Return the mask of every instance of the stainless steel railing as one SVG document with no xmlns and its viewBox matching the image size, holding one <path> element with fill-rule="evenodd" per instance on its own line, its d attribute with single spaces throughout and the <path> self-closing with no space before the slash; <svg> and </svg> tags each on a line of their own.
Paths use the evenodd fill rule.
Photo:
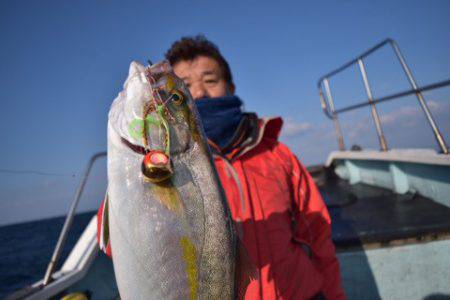
<svg viewBox="0 0 450 300">
<path fill-rule="evenodd" d="M 376 106 L 376 104 L 386 101 L 392 100 L 409 95 L 415 94 L 438 143 L 442 153 L 449 154 L 448 147 L 427 105 L 424 97 L 422 93 L 424 91 L 435 89 L 450 85 L 450 80 L 447 80 L 422 87 L 418 86 L 406 61 L 399 48 L 398 44 L 392 39 L 386 39 L 347 63 L 323 76 L 318 81 L 318 89 L 321 102 L 322 108 L 327 117 L 333 120 L 340 150 L 345 150 L 345 146 L 342 131 L 338 118 L 338 114 L 367 106 L 371 106 L 371 113 L 374 121 L 381 150 L 385 151 L 389 149 L 384 135 Z M 386 45 L 390 45 L 396 56 L 411 86 L 411 89 L 376 99 L 373 97 L 363 59 L 377 50 Z M 335 108 L 334 100 L 331 93 L 329 79 L 333 76 L 345 70 L 354 64 L 358 64 L 364 84 L 368 99 L 365 101 L 339 109 Z M 322 90 L 325 89 L 325 96 Z"/>
<path fill-rule="evenodd" d="M 61 254 L 61 253 L 74 217 L 78 203 L 80 199 L 89 175 L 93 165 L 96 160 L 101 157 L 106 156 L 107 151 L 94 154 L 90 159 L 87 166 L 80 183 L 78 187 L 74 198 L 71 205 L 64 224 L 59 237 L 56 245 L 51 259 L 48 265 L 44 278 L 43 282 L 43 286 L 47 285 L 51 282 L 52 274 Z"/>
</svg>

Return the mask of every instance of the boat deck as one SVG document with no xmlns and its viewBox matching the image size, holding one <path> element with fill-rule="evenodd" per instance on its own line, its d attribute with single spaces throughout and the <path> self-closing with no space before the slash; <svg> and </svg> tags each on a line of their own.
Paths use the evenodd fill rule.
<svg viewBox="0 0 450 300">
<path fill-rule="evenodd" d="M 323 168 L 319 170 L 313 170 L 312 174 L 328 207 L 332 221 L 332 236 L 338 252 L 349 248 L 365 246 L 369 244 L 387 245 L 394 241 L 411 239 L 415 241 L 426 239 L 435 239 L 442 235 L 448 235 L 450 231 L 450 208 L 417 194 L 408 193 L 402 195 L 394 193 L 390 190 L 361 183 L 350 185 L 347 181 L 334 176 L 330 170 Z"/>
</svg>

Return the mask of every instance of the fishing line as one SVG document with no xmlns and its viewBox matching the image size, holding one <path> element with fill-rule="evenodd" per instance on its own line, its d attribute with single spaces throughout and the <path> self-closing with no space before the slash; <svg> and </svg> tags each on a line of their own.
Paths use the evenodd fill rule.
<svg viewBox="0 0 450 300">
<path fill-rule="evenodd" d="M 63 173 L 51 173 L 38 171 L 32 170 L 22 170 L 6 169 L 0 168 L 0 173 L 13 174 L 30 174 L 42 176 L 50 176 L 69 177 L 76 177 L 76 175 L 75 174 Z"/>
</svg>

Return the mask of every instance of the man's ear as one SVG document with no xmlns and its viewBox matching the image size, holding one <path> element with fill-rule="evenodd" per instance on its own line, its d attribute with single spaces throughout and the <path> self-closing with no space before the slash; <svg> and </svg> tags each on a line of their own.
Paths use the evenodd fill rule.
<svg viewBox="0 0 450 300">
<path fill-rule="evenodd" d="M 234 95 L 235 93 L 235 85 L 232 83 L 230 83 L 229 86 L 229 91 L 231 95 Z"/>
</svg>

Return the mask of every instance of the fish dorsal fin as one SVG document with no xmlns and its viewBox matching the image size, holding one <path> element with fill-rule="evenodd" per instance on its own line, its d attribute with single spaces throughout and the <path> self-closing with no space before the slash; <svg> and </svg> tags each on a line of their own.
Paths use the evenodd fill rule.
<svg viewBox="0 0 450 300">
<path fill-rule="evenodd" d="M 244 245 L 242 241 L 237 237 L 237 251 L 236 256 L 235 279 L 235 291 L 236 299 L 244 299 L 248 287 L 251 281 L 258 280 L 259 278 L 259 273 L 256 267 L 252 262 Z"/>
</svg>

